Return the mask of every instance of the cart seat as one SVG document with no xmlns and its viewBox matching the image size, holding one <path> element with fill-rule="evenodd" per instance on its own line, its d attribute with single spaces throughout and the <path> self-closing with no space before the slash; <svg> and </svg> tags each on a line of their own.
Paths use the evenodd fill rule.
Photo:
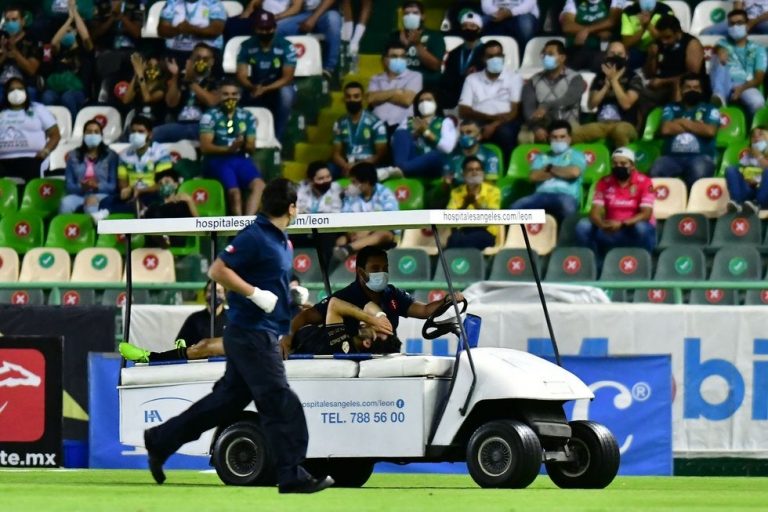
<svg viewBox="0 0 768 512">
<path fill-rule="evenodd" d="M 400 354 L 376 359 L 361 361 L 359 365 L 359 378 L 404 377 L 447 377 L 451 375 L 454 362 L 454 357 L 422 356 L 409 356 Z"/>
</svg>

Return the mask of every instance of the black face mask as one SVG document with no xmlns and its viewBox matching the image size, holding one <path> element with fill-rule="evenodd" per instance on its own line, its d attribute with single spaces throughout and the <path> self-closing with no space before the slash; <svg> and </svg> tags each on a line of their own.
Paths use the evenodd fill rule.
<svg viewBox="0 0 768 512">
<path fill-rule="evenodd" d="M 468 30 L 464 29 L 466 30 L 461 30 L 461 35 L 464 40 L 469 42 L 473 42 L 480 38 L 480 32 L 481 31 L 472 29 Z"/>
<path fill-rule="evenodd" d="M 313 185 L 316 190 L 322 194 L 324 194 L 331 188 L 332 182 L 324 182 L 326 183 L 316 184 Z"/>
<path fill-rule="evenodd" d="M 703 97 L 704 97 L 702 93 L 698 91 L 688 91 L 682 95 L 682 100 L 686 105 L 693 106 L 698 104 L 703 101 Z"/>
<path fill-rule="evenodd" d="M 349 102 L 345 102 L 346 109 L 348 113 L 352 114 L 356 114 L 362 110 L 362 102 L 360 101 L 347 101 Z"/>
<path fill-rule="evenodd" d="M 604 59 L 604 64 L 614 66 L 616 70 L 621 70 L 626 66 L 627 60 L 620 56 L 609 56 Z"/>
<path fill-rule="evenodd" d="M 614 166 L 611 171 L 614 178 L 620 181 L 625 181 L 629 178 L 631 173 L 631 169 L 627 167 Z"/>
<path fill-rule="evenodd" d="M 268 33 L 256 33 L 257 37 L 261 43 L 267 43 L 271 42 L 275 35 L 274 31 Z"/>
</svg>

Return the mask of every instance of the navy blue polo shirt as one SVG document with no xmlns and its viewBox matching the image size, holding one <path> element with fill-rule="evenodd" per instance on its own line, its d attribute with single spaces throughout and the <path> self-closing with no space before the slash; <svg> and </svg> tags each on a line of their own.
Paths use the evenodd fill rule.
<svg viewBox="0 0 768 512">
<path fill-rule="evenodd" d="M 288 333 L 291 319 L 291 310 L 289 288 L 289 281 L 292 271 L 293 251 L 286 234 L 269 221 L 265 216 L 259 215 L 254 223 L 240 231 L 225 249 L 219 254 L 219 258 L 245 281 L 263 290 L 267 290 L 277 295 L 278 299 L 274 311 L 268 314 L 244 296 L 230 291 L 227 296 L 229 306 L 228 315 L 229 324 L 249 329 L 269 331 L 277 335 Z"/>
<path fill-rule="evenodd" d="M 408 317 L 407 312 L 414 300 L 410 294 L 390 284 L 381 294 L 381 299 L 378 305 L 388 318 L 395 332 L 399 323 L 399 317 Z M 370 301 L 357 278 L 353 283 L 336 292 L 331 296 L 336 297 L 362 309 Z M 357 335 L 359 331 L 359 321 L 353 318 L 345 318 L 344 322 L 347 332 L 351 336 Z M 327 312 L 329 298 L 326 298 L 314 306 L 324 320 Z"/>
</svg>

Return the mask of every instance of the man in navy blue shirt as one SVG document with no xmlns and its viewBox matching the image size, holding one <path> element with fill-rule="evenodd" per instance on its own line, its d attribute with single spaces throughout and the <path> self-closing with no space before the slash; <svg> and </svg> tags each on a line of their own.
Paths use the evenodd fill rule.
<svg viewBox="0 0 768 512">
<path fill-rule="evenodd" d="M 296 214 L 296 186 L 287 179 L 279 178 L 269 183 L 265 189 L 260 213 L 254 223 L 242 230 L 220 254 L 209 270 L 209 277 L 228 289 L 229 323 L 223 338 L 227 359 L 225 374 L 215 385 L 212 392 L 178 416 L 157 427 L 145 431 L 144 437 L 151 474 L 159 485 L 165 480 L 162 466 L 166 459 L 185 443 L 195 440 L 204 432 L 217 426 L 222 419 L 233 417 L 253 400 L 275 455 L 279 493 L 310 493 L 323 490 L 334 483 L 332 478 L 315 479 L 300 465 L 306 455 L 308 432 L 301 403 L 288 384 L 277 337 L 288 332 L 291 319 L 291 303 L 289 284 L 292 268 L 292 248 L 285 233 L 287 227 Z"/>
</svg>

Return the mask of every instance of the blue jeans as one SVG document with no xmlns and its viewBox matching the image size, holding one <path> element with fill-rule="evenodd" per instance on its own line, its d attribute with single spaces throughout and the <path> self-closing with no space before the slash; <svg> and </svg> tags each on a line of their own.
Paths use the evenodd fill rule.
<svg viewBox="0 0 768 512">
<path fill-rule="evenodd" d="M 163 124 L 154 128 L 152 137 L 153 141 L 160 143 L 168 143 L 177 142 L 181 140 L 191 140 L 195 141 L 199 140 L 199 122 L 185 122 L 183 123 L 171 123 Z"/>
<path fill-rule="evenodd" d="M 323 34 L 325 43 L 323 53 L 323 69 L 333 73 L 338 64 L 341 47 L 341 36 L 342 18 L 338 11 L 334 9 L 329 9 L 319 18 L 315 27 L 315 31 Z M 297 15 L 283 19 L 278 22 L 277 35 L 285 37 L 288 36 L 299 35 L 300 31 L 299 26 L 313 14 L 307 10 Z"/>
<path fill-rule="evenodd" d="M 737 166 L 729 166 L 725 172 L 725 177 L 729 194 L 732 200 L 739 204 L 749 200 L 756 200 L 762 209 L 768 209 L 768 170 L 763 171 L 760 183 L 757 187 L 753 187 L 748 184 Z"/>
<path fill-rule="evenodd" d="M 46 105 L 63 105 L 70 111 L 73 121 L 75 120 L 79 111 L 86 104 L 86 94 L 82 91 L 68 91 L 61 93 L 51 90 L 44 90 L 41 97 L 41 102 Z"/>
<path fill-rule="evenodd" d="M 272 113 L 274 120 L 275 133 L 278 140 L 282 140 L 286 128 L 290 117 L 295 98 L 296 92 L 294 85 L 287 85 L 280 88 L 279 91 L 274 91 L 256 98 L 252 98 L 249 92 L 243 91 L 243 105 L 254 106 L 267 108 Z"/>
<path fill-rule="evenodd" d="M 539 27 L 539 21 L 537 17 L 529 13 L 510 17 L 500 22 L 494 22 L 490 16 L 484 16 L 484 35 L 493 35 L 510 36 L 515 39 L 519 47 L 520 54 L 523 55 L 526 43 L 532 38 L 537 35 Z"/>
<path fill-rule="evenodd" d="M 724 22 L 717 23 L 707 28 L 702 31 L 702 35 L 717 35 L 728 36 L 728 26 L 727 21 L 722 21 Z M 768 22 L 763 22 L 753 27 L 749 34 L 768 34 Z"/>
<path fill-rule="evenodd" d="M 99 209 L 99 203 L 109 195 L 101 192 L 94 194 L 87 194 L 83 195 L 77 194 L 68 194 L 62 197 L 59 209 L 59 213 L 63 214 L 76 212 L 81 206 L 85 213 L 96 213 Z M 95 197 L 97 201 L 94 205 L 85 205 L 85 201 L 87 197 Z"/>
<path fill-rule="evenodd" d="M 446 160 L 446 155 L 436 149 L 432 150 L 425 154 L 419 154 L 414 140 L 410 131 L 403 129 L 399 129 L 395 131 L 392 140 L 392 153 L 394 165 L 398 167 L 402 170 L 406 177 L 426 177 L 437 178 L 441 177 Z"/>
<path fill-rule="evenodd" d="M 577 212 L 579 205 L 578 200 L 573 196 L 563 193 L 537 192 L 528 196 L 520 198 L 511 205 L 510 209 L 543 209 L 557 220 L 559 225 L 567 217 Z"/>
<path fill-rule="evenodd" d="M 722 64 L 717 56 L 713 55 L 711 59 L 710 78 L 713 94 L 719 96 L 725 103 L 729 102 L 730 95 L 736 85 L 741 85 L 734 83 L 727 67 Z M 748 111 L 750 116 L 754 116 L 755 112 L 765 105 L 765 99 L 758 88 L 753 87 L 742 92 L 739 101 Z"/>
<path fill-rule="evenodd" d="M 600 267 L 607 252 L 611 249 L 617 247 L 636 247 L 643 248 L 651 254 L 656 245 L 656 227 L 648 222 L 644 221 L 639 222 L 632 226 L 622 228 L 615 232 L 608 232 L 597 227 L 587 218 L 583 218 L 575 225 L 575 236 L 577 243 L 581 246 L 590 248 L 596 255 Z"/>
<path fill-rule="evenodd" d="M 678 177 L 684 180 L 689 190 L 692 186 L 694 182 L 701 178 L 714 176 L 715 164 L 713 160 L 710 156 L 693 154 L 689 155 L 679 154 L 674 155 L 665 155 L 658 158 L 651 168 L 650 173 L 651 177 Z"/>
</svg>

